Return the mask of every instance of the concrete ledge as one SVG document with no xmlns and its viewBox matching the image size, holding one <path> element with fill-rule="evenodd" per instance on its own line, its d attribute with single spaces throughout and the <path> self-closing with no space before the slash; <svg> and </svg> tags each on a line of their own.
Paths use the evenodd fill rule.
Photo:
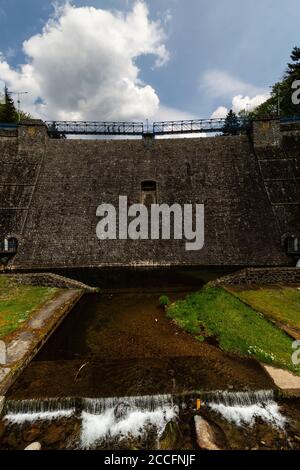
<svg viewBox="0 0 300 470">
<path fill-rule="evenodd" d="M 300 377 L 295 375 L 288 371 L 264 364 L 260 364 L 266 372 L 274 382 L 276 386 L 280 389 L 282 396 L 287 396 L 300 397 Z"/>
<path fill-rule="evenodd" d="M 49 300 L 41 307 L 30 321 L 25 323 L 23 327 L 13 335 L 11 339 L 6 343 L 7 351 L 7 359 L 6 364 L 0 365 L 0 396 L 5 394 L 10 387 L 41 348 L 82 296 L 85 292 L 82 290 L 73 290 L 69 289 L 58 293 L 54 298 Z"/>
</svg>

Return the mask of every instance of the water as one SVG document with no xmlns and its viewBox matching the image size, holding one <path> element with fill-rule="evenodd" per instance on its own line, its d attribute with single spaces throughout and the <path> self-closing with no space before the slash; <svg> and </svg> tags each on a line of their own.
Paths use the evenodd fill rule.
<svg viewBox="0 0 300 470">
<path fill-rule="evenodd" d="M 42 443 L 42 449 L 158 449 L 167 441 L 169 450 L 187 449 L 191 450 L 197 448 L 194 438 L 193 417 L 195 413 L 196 397 L 201 397 L 202 406 L 199 413 L 215 427 L 217 426 L 222 437 L 221 448 L 232 449 L 256 448 L 262 442 L 273 448 L 287 449 L 292 445 L 290 437 L 296 432 L 292 425 L 294 419 L 297 427 L 299 423 L 299 406 L 289 408 L 276 403 L 272 389 L 252 392 L 233 392 L 221 391 L 206 393 L 199 392 L 192 396 L 153 395 L 99 398 L 61 398 L 21 400 L 7 400 L 4 419 L 6 430 L 0 448 L 24 448 L 33 438 Z"/>
<path fill-rule="evenodd" d="M 160 395 L 159 396 L 129 397 L 105 399 L 96 400 L 92 399 L 84 400 L 84 407 L 86 411 L 82 411 L 82 426 L 80 440 L 80 444 L 82 448 L 92 448 L 96 443 L 100 444 L 129 439 L 134 440 L 142 438 L 146 438 L 149 433 L 154 433 L 157 446 L 167 424 L 178 417 L 178 407 L 174 405 L 171 395 Z"/>
<path fill-rule="evenodd" d="M 57 420 L 63 418 L 70 418 L 75 412 L 75 400 L 68 398 L 63 399 L 55 399 L 37 400 L 33 399 L 29 400 L 11 401 L 7 401 L 6 406 L 6 413 L 4 419 L 10 424 L 14 424 L 21 425 L 26 422 L 47 421 Z"/>
<path fill-rule="evenodd" d="M 6 413 L 3 420 L 10 426 L 15 425 L 20 427 L 27 423 L 36 423 L 46 421 L 60 420 L 77 416 L 81 423 L 80 437 L 77 446 L 81 448 L 92 448 L 96 445 L 107 445 L 128 440 L 133 441 L 144 439 L 148 439 L 148 435 L 152 434 L 156 448 L 166 426 L 169 422 L 178 418 L 179 407 L 173 403 L 172 395 L 159 395 L 157 396 L 119 397 L 94 399 L 89 398 L 77 399 L 68 398 L 62 399 L 32 400 L 8 401 L 6 405 Z"/>
<path fill-rule="evenodd" d="M 145 275 L 136 271 L 133 280 L 126 271 L 125 282 L 121 283 L 119 277 L 113 282 L 114 275 L 101 283 L 105 289 L 111 288 L 110 292 L 85 296 L 68 316 L 11 388 L 9 392 L 4 423 L 0 423 L 0 449 L 24 449 L 28 443 L 38 440 L 44 449 L 76 449 L 85 448 L 108 449 L 149 449 L 166 448 L 191 450 L 197 448 L 194 425 L 195 400 L 200 397 L 204 403 L 200 411 L 204 418 L 216 425 L 220 431 L 222 449 L 257 447 L 261 441 L 267 442 L 270 448 L 287 448 L 286 437 L 282 432 L 300 436 L 300 416 L 299 407 L 283 407 L 276 402 L 271 389 L 274 385 L 255 361 L 234 357 L 217 348 L 215 343 L 200 343 L 168 320 L 163 309 L 159 308 L 158 297 L 165 294 L 173 301 L 202 286 L 202 274 L 166 271 L 159 274 L 152 270 Z M 183 404 L 178 396 L 190 397 Z"/>
<path fill-rule="evenodd" d="M 284 430 L 287 420 L 282 414 L 278 405 L 274 399 L 274 392 L 271 390 L 261 390 L 263 391 L 249 392 L 241 392 L 233 393 L 225 391 L 226 392 L 218 392 L 207 394 L 206 401 L 207 404 L 210 409 L 220 414 L 228 421 L 235 424 L 238 427 L 247 425 L 250 426 L 254 426 L 257 418 L 259 418 L 266 423 Z"/>
</svg>

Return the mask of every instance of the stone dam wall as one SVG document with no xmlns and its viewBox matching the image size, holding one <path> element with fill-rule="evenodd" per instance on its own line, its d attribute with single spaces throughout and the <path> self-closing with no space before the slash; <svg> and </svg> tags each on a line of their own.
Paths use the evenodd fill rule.
<svg viewBox="0 0 300 470">
<path fill-rule="evenodd" d="M 16 237 L 18 241 L 18 252 L 8 263 L 9 269 L 43 269 L 84 267 L 193 265 L 206 266 L 292 266 L 296 261 L 286 255 L 283 241 L 288 235 L 300 236 L 300 130 L 292 126 L 282 126 L 276 121 L 254 122 L 252 136 L 246 136 L 143 140 L 55 140 L 48 137 L 46 127 L 40 122 L 24 123 L 15 131 L 0 131 L 0 238 Z M 118 205 L 118 195 L 128 196 L 128 204 L 139 203 L 143 200 L 141 182 L 152 179 L 157 185 L 157 203 L 205 204 L 205 245 L 201 251 L 185 251 L 185 240 L 97 240 L 95 227 L 99 221 L 95 211 L 102 202 Z"/>
</svg>

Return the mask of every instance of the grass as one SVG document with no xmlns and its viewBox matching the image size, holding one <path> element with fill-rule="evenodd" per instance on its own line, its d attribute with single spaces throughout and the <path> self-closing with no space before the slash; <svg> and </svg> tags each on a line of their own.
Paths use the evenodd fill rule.
<svg viewBox="0 0 300 470">
<path fill-rule="evenodd" d="M 275 320 L 283 323 L 290 327 L 293 327 L 300 330 L 300 289 L 289 287 L 279 288 L 266 288 L 243 290 L 233 290 L 232 293 L 237 297 L 251 306 L 255 309 Z"/>
<path fill-rule="evenodd" d="M 54 296 L 58 289 L 45 287 L 33 286 L 27 286 L 17 285 L 11 282 L 9 278 L 1 275 L 0 278 L 0 338 L 3 338 L 19 329 L 29 318 L 35 310 L 48 300 Z"/>
<path fill-rule="evenodd" d="M 287 335 L 274 325 L 269 322 L 260 314 L 246 305 L 237 298 L 221 288 L 208 288 L 190 295 L 184 300 L 178 301 L 170 305 L 167 311 L 167 316 L 172 319 L 181 327 L 195 336 L 199 341 L 201 336 L 205 337 L 213 335 L 218 342 L 220 349 L 237 354 L 243 357 L 253 357 L 262 362 L 290 370 L 300 375 L 300 366 L 293 365 L 291 358 L 293 352 L 292 345 L 293 341 Z"/>
</svg>

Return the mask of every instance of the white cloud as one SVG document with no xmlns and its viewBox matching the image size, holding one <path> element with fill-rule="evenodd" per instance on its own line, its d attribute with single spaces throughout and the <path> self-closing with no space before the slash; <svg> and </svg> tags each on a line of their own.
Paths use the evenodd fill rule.
<svg viewBox="0 0 300 470">
<path fill-rule="evenodd" d="M 228 113 L 228 109 L 227 108 L 223 106 L 220 106 L 212 113 L 211 118 L 214 119 L 220 118 L 224 118 L 226 117 Z"/>
<path fill-rule="evenodd" d="M 49 20 L 40 34 L 33 36 L 23 43 L 23 48 L 27 61 L 16 70 L 10 66 L 4 56 L 0 54 L 0 79 L 4 80 L 10 89 L 24 90 L 29 92 L 22 100 L 22 107 L 34 115 L 46 119 L 69 120 L 140 120 L 153 117 L 159 113 L 159 98 L 155 90 L 149 85 L 143 83 L 139 77 L 139 69 L 135 63 L 135 59 L 144 54 L 152 54 L 155 58 L 155 64 L 158 68 L 167 62 L 169 55 L 164 43 L 165 35 L 161 22 L 150 21 L 147 6 L 141 1 L 136 1 L 131 12 L 125 13 L 87 7 L 76 7 L 68 3 L 56 8 L 55 16 Z"/>
<path fill-rule="evenodd" d="M 251 111 L 268 99 L 270 95 L 267 90 L 254 86 L 235 77 L 225 71 L 214 69 L 205 72 L 199 82 L 199 89 L 212 97 L 226 100 L 231 102 L 230 108 L 236 113 L 245 110 Z M 212 118 L 221 118 L 225 117 L 230 109 L 221 104 L 211 115 Z"/>
<path fill-rule="evenodd" d="M 154 119 L 156 121 L 163 121 L 174 120 L 172 121 L 181 120 L 189 120 L 198 119 L 198 116 L 195 116 L 194 114 L 183 111 L 170 107 L 162 105 L 161 105 L 155 114 Z"/>
<path fill-rule="evenodd" d="M 246 110 L 251 111 L 264 102 L 269 98 L 269 94 L 260 94 L 250 98 L 249 96 L 245 96 L 239 95 L 233 97 L 232 102 L 232 107 L 233 111 L 237 113 L 242 110 Z"/>
<path fill-rule="evenodd" d="M 226 98 L 231 97 L 238 94 L 254 96 L 252 95 L 263 94 L 266 91 L 262 88 L 256 87 L 228 73 L 228 72 L 216 69 L 212 69 L 205 72 L 202 76 L 199 82 L 199 87 L 200 91 L 208 93 L 211 96 L 215 98 Z"/>
</svg>

